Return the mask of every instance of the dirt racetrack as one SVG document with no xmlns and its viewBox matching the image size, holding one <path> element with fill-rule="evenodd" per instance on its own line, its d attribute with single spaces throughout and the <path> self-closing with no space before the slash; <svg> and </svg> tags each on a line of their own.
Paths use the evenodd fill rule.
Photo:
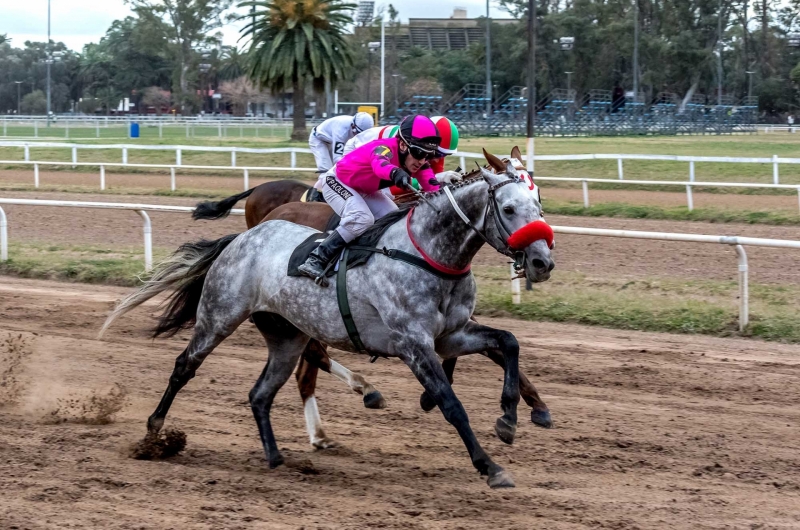
<svg viewBox="0 0 800 530">
<path fill-rule="evenodd" d="M 146 337 L 150 305 L 127 316 L 100 342 L 94 337 L 109 307 L 126 289 L 3 278 L 0 284 L 0 436 L 0 529 L 98 528 L 155 529 L 220 528 L 517 528 L 575 529 L 580 528 L 800 528 L 800 440 L 797 436 L 800 364 L 797 347 L 747 340 L 641 333 L 486 318 L 485 323 L 513 331 L 522 343 L 521 363 L 550 406 L 557 426 L 548 431 L 527 422 L 527 407 L 520 405 L 520 426 L 514 446 L 506 446 L 493 436 L 493 424 L 500 411 L 501 371 L 482 358 L 462 359 L 456 372 L 455 389 L 465 405 L 478 438 L 490 454 L 515 477 L 517 489 L 492 491 L 472 469 L 460 440 L 438 411 L 426 415 L 418 407 L 419 385 L 400 361 L 383 359 L 372 365 L 358 356 L 333 351 L 334 358 L 366 376 L 388 398 L 387 410 L 366 410 L 358 397 L 327 375 L 320 375 L 318 397 L 327 432 L 343 446 L 315 453 L 306 442 L 300 398 L 291 382 L 279 393 L 273 411 L 274 427 L 289 465 L 269 471 L 246 399 L 267 355 L 260 336 L 248 323 L 216 350 L 177 399 L 166 424 L 186 431 L 189 443 L 182 454 L 164 462 L 129 459 L 128 448 L 143 435 L 145 420 L 156 404 L 188 335 L 153 342 Z M 113 387 L 126 393 L 112 424 L 86 424 L 102 406 Z"/>
</svg>

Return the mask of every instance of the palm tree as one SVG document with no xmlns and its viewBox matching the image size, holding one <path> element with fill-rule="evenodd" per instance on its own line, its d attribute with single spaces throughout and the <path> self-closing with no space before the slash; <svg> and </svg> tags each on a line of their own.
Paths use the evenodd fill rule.
<svg viewBox="0 0 800 530">
<path fill-rule="evenodd" d="M 274 93 L 279 93 L 291 86 L 293 93 L 293 125 L 292 140 L 304 140 L 307 136 L 305 121 L 305 85 L 310 80 L 315 90 L 322 91 L 327 80 L 334 86 L 353 65 L 353 53 L 344 36 L 345 27 L 353 22 L 351 14 L 356 6 L 339 0 L 256 0 L 240 3 L 241 7 L 254 7 L 253 21 L 243 28 L 243 36 L 252 36 L 248 56 L 248 75 L 258 84 L 269 89 Z"/>
<path fill-rule="evenodd" d="M 239 49 L 235 46 L 225 46 L 220 61 L 220 67 L 218 71 L 218 78 L 222 81 L 229 81 L 237 79 L 245 74 L 247 66 L 246 55 Z"/>
</svg>

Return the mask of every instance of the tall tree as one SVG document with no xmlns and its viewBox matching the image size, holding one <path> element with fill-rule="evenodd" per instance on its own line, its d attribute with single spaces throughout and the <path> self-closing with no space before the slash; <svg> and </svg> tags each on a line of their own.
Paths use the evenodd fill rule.
<svg viewBox="0 0 800 530">
<path fill-rule="evenodd" d="M 253 19 L 243 30 L 243 35 L 251 37 L 248 74 L 256 83 L 277 93 L 291 87 L 293 91 L 293 140 L 303 140 L 307 138 L 305 118 L 305 85 L 310 82 L 315 90 L 323 91 L 326 79 L 333 86 L 346 76 L 353 63 L 353 54 L 344 34 L 346 26 L 352 23 L 352 15 L 355 5 L 335 0 L 257 0 L 238 4 L 242 7 L 254 7 Z"/>
<path fill-rule="evenodd" d="M 211 33 L 222 26 L 224 13 L 232 6 L 233 0 L 125 0 L 137 16 L 144 21 L 163 28 L 177 70 L 173 83 L 173 92 L 177 92 L 182 109 L 193 110 L 197 103 L 197 97 L 190 91 L 190 82 L 193 73 L 196 77 L 197 54 L 199 48 L 219 45 L 222 36 Z"/>
</svg>

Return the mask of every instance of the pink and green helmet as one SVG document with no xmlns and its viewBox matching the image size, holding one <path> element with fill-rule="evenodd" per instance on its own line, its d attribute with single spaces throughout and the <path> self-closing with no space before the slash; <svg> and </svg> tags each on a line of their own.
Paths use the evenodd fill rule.
<svg viewBox="0 0 800 530">
<path fill-rule="evenodd" d="M 437 128 L 441 141 L 438 148 L 441 153 L 445 155 L 449 155 L 454 153 L 457 151 L 459 139 L 459 134 L 458 130 L 453 122 L 444 116 L 436 116 L 431 118 Z"/>
</svg>

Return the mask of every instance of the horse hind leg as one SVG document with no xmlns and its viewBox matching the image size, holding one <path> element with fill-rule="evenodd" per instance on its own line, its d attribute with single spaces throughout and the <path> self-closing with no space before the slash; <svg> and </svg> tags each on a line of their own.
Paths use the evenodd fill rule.
<svg viewBox="0 0 800 530">
<path fill-rule="evenodd" d="M 251 409 L 259 429 L 260 437 L 271 469 L 283 464 L 283 458 L 277 446 L 270 420 L 270 411 L 275 396 L 291 375 L 308 342 L 309 338 L 287 321 L 278 315 L 263 313 L 253 314 L 255 324 L 265 338 L 269 352 L 268 362 L 249 395 Z"/>
<path fill-rule="evenodd" d="M 148 420 L 147 425 L 148 433 L 155 436 L 162 428 L 167 414 L 177 394 L 195 375 L 196 371 L 205 359 L 235 328 L 226 333 L 215 332 L 209 331 L 203 323 L 198 323 L 191 340 L 183 352 L 177 357 L 174 368 L 167 387 L 158 406 Z"/>
<path fill-rule="evenodd" d="M 306 359 L 306 355 L 309 349 L 313 348 L 316 341 L 310 340 L 301 358 L 296 373 L 295 371 L 298 388 L 304 405 L 304 414 L 307 430 L 311 445 L 317 449 L 325 449 L 337 446 L 336 442 L 327 437 L 323 429 L 315 394 L 316 381 L 319 368 Z"/>
<path fill-rule="evenodd" d="M 330 368 L 330 373 L 347 384 L 355 392 L 363 396 L 364 407 L 372 409 L 381 409 L 386 408 L 386 402 L 381 393 L 372 386 L 361 374 L 351 371 L 344 366 L 329 358 Z"/>
</svg>

